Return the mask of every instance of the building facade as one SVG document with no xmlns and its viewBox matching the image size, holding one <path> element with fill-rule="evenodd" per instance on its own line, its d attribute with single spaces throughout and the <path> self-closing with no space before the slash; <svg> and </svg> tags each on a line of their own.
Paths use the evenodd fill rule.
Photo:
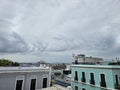
<svg viewBox="0 0 120 90">
<path fill-rule="evenodd" d="M 71 66 L 72 74 L 72 80 L 71 84 L 72 90 L 120 90 L 120 66 L 108 65 L 85 65 L 75 64 Z"/>
<path fill-rule="evenodd" d="M 49 68 L 32 67 L 31 67 L 0 67 L 0 90 L 33 90 L 45 88 L 50 86 L 50 82 L 51 72 Z"/>
<path fill-rule="evenodd" d="M 76 54 L 72 56 L 74 57 L 73 60 L 74 58 L 73 62 L 81 64 L 79 63 L 88 63 L 91 64 L 89 63 L 93 64 L 100 63 L 104 60 L 102 58 L 92 57 L 93 56 L 87 57 L 84 55 L 86 54 Z"/>
</svg>

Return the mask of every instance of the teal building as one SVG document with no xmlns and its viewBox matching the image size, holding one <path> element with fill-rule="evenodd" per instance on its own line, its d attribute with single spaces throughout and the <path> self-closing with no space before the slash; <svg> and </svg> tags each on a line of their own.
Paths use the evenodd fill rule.
<svg viewBox="0 0 120 90">
<path fill-rule="evenodd" d="M 72 72 L 71 76 L 72 74 L 71 79 L 71 86 L 72 90 L 120 90 L 120 66 L 118 65 L 88 65 L 82 64 L 84 65 L 78 64 L 73 64 L 71 67 L 71 74 Z"/>
</svg>

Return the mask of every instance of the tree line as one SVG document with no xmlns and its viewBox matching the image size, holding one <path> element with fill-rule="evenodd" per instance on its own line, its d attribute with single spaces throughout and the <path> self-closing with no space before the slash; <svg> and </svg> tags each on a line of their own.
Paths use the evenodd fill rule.
<svg viewBox="0 0 120 90">
<path fill-rule="evenodd" d="M 4 59 L 0 59 L 0 66 L 18 66 L 21 65 L 17 62 L 14 62 L 10 60 L 6 59 L 2 58 Z"/>
</svg>

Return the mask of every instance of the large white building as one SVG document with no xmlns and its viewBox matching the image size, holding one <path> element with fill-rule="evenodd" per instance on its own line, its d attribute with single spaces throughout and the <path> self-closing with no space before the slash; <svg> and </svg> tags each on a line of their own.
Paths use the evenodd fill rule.
<svg viewBox="0 0 120 90">
<path fill-rule="evenodd" d="M 93 56 L 87 57 L 83 54 L 76 54 L 73 56 L 74 58 L 73 62 L 78 63 L 91 63 L 91 64 L 95 63 L 99 63 L 103 61 L 103 59 L 102 58 L 92 57 Z"/>
<path fill-rule="evenodd" d="M 45 68 L 39 67 L 0 67 L 0 90 L 32 90 L 45 88 L 50 86 L 51 69 L 46 67 L 47 68 L 43 67 Z"/>
</svg>

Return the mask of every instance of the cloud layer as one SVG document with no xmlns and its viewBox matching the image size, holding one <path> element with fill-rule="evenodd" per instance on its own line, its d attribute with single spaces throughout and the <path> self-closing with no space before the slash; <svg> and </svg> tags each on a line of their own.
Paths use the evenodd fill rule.
<svg viewBox="0 0 120 90">
<path fill-rule="evenodd" d="M 79 53 L 86 53 L 89 55 L 95 55 L 99 56 L 108 57 L 109 55 L 114 57 L 119 56 L 120 44 L 120 12 L 119 14 L 120 6 L 120 1 L 118 0 L 63 0 L 37 0 L 31 1 L 33 0 L 28 0 L 24 1 L 24 0 L 17 1 L 13 0 L 11 1 L 7 0 L 5 1 L 1 0 L 0 3 L 0 53 L 19 53 L 23 53 L 35 55 L 40 55 L 44 57 L 45 59 L 49 60 L 49 58 L 53 59 L 63 57 L 68 60 L 65 56 L 70 57 L 70 54 L 75 53 L 79 51 Z M 46 58 L 46 53 L 50 57 Z M 56 58 L 51 58 L 51 57 L 55 57 Z"/>
<path fill-rule="evenodd" d="M 17 34 L 12 32 L 13 33 L 3 32 L 1 33 L 0 34 L 0 53 L 22 53 L 26 52 L 27 48 L 28 48 L 27 45 L 21 37 Z"/>
</svg>

